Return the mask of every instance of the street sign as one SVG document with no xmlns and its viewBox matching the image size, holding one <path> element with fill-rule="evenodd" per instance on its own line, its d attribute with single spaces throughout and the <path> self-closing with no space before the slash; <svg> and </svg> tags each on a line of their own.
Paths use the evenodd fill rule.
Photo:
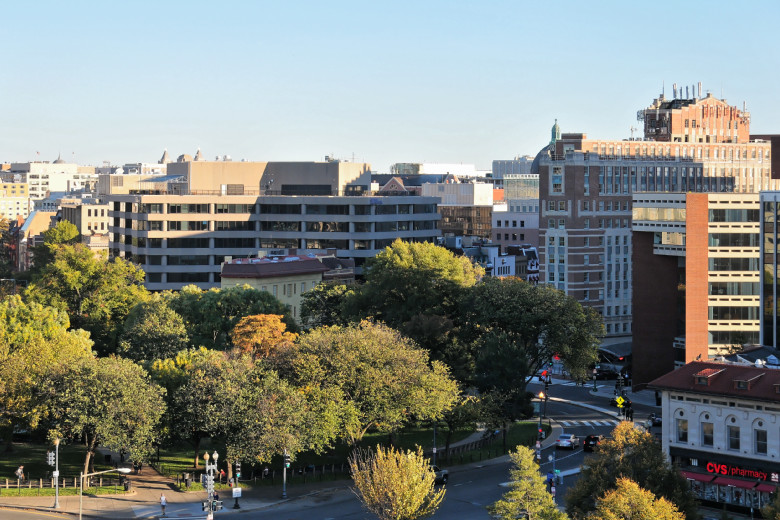
<svg viewBox="0 0 780 520">
<path fill-rule="evenodd" d="M 551 494 L 554 498 L 556 495 L 556 488 L 557 487 L 553 486 L 551 488 Z"/>
<path fill-rule="evenodd" d="M 618 396 L 616 399 L 616 401 L 618 408 L 623 408 L 624 406 L 625 400 L 622 396 Z"/>
<path fill-rule="evenodd" d="M 232 498 L 241 498 L 242 494 L 242 488 L 238 487 L 234 487 L 232 490 Z"/>
<path fill-rule="evenodd" d="M 56 470 L 52 472 L 52 476 L 55 480 L 56 479 L 59 477 L 59 471 L 56 471 Z"/>
</svg>

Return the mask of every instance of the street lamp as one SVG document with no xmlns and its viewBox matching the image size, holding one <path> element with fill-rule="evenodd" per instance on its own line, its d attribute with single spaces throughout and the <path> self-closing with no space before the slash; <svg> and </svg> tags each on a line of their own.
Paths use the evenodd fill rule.
<svg viewBox="0 0 780 520">
<path fill-rule="evenodd" d="M 213 500 L 214 488 L 214 481 L 216 474 L 219 455 L 217 451 L 215 450 L 210 458 L 213 459 L 213 464 L 209 464 L 210 457 L 207 452 L 203 456 L 207 473 L 207 488 L 208 498 L 205 510 L 207 513 L 207 519 L 213 519 L 213 513 L 217 508 Z"/>
<path fill-rule="evenodd" d="M 542 403 L 545 397 L 545 396 L 544 392 L 539 392 L 538 396 L 540 400 L 539 418 L 538 433 L 538 438 L 541 440 L 543 437 L 542 418 L 544 414 L 543 412 Z"/>
<path fill-rule="evenodd" d="M 55 502 L 53 506 L 54 509 L 60 509 L 59 500 L 59 480 L 58 457 L 58 452 L 60 441 L 59 437 L 57 437 L 54 442 L 55 446 L 55 470 L 52 475 L 55 481 Z"/>
<path fill-rule="evenodd" d="M 79 520 L 83 519 L 82 518 L 83 491 L 84 479 L 93 476 L 112 472 L 116 472 L 124 474 L 130 473 L 130 468 L 116 468 L 102 471 L 85 474 L 81 471 L 80 476 L 79 504 Z"/>
</svg>

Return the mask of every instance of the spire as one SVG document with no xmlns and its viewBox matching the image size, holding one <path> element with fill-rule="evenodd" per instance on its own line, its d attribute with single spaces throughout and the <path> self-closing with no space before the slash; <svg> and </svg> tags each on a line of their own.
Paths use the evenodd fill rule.
<svg viewBox="0 0 780 520">
<path fill-rule="evenodd" d="M 551 139 L 550 144 L 554 144 L 556 141 L 561 139 L 561 135 L 560 128 L 557 122 L 557 118 L 555 119 L 555 123 L 553 126 L 551 130 Z"/>
<path fill-rule="evenodd" d="M 194 161 L 203 161 L 204 159 L 199 146 L 196 153 L 196 154 L 194 158 Z"/>
<path fill-rule="evenodd" d="M 61 157 L 61 152 L 58 154 L 58 158 L 52 163 L 55 164 L 64 164 L 65 162 Z"/>
<path fill-rule="evenodd" d="M 163 154 L 161 158 L 158 162 L 158 164 L 166 164 L 170 162 L 171 162 L 169 156 L 167 149 L 166 147 Z"/>
</svg>

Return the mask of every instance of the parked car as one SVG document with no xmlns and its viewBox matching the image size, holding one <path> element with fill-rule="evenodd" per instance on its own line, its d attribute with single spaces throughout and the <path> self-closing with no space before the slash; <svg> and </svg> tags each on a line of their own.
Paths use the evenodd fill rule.
<svg viewBox="0 0 780 520">
<path fill-rule="evenodd" d="M 561 434 L 556 441 L 556 448 L 568 448 L 572 450 L 576 449 L 579 445 L 579 439 L 573 434 Z"/>
<path fill-rule="evenodd" d="M 662 424 L 662 417 L 659 415 L 655 413 L 651 413 L 648 417 L 648 419 L 651 423 L 652 426 L 661 426 Z"/>
<path fill-rule="evenodd" d="M 628 397 L 624 396 L 623 397 L 624 401 L 623 404 L 623 408 L 629 408 L 632 406 L 632 402 Z M 618 407 L 617 404 L 617 395 L 610 400 L 610 406 L 614 407 Z"/>
<path fill-rule="evenodd" d="M 588 435 L 583 442 L 583 450 L 586 451 L 593 452 L 598 445 L 606 438 L 602 435 Z"/>
<path fill-rule="evenodd" d="M 617 379 L 618 375 L 618 372 L 610 368 L 600 368 L 595 370 L 595 376 L 597 380 L 608 380 Z"/>
<path fill-rule="evenodd" d="M 448 481 L 448 470 L 444 469 L 441 469 L 437 466 L 432 465 L 431 468 L 435 474 L 435 484 L 446 484 Z"/>
</svg>

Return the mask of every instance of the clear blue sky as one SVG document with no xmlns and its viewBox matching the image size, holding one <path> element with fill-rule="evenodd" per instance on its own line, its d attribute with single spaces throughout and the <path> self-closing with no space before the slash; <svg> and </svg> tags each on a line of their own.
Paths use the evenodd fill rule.
<svg viewBox="0 0 780 520">
<path fill-rule="evenodd" d="M 155 162 L 166 146 L 173 157 L 201 148 L 208 159 L 227 153 L 235 160 L 320 160 L 327 154 L 371 163 L 376 171 L 386 171 L 392 162 L 464 162 L 490 169 L 491 160 L 536 153 L 549 139 L 550 128 L 557 117 L 564 132 L 585 132 L 593 138 L 626 138 L 638 111 L 659 95 L 664 81 L 670 98 L 673 84 L 692 85 L 701 80 L 704 89 L 752 112 L 752 133 L 780 133 L 778 1 L 534 1 L 272 1 L 56 1 L 4 2 L 1 8 L 0 161 L 54 160 L 61 151 L 64 159 L 85 164 Z"/>
</svg>

